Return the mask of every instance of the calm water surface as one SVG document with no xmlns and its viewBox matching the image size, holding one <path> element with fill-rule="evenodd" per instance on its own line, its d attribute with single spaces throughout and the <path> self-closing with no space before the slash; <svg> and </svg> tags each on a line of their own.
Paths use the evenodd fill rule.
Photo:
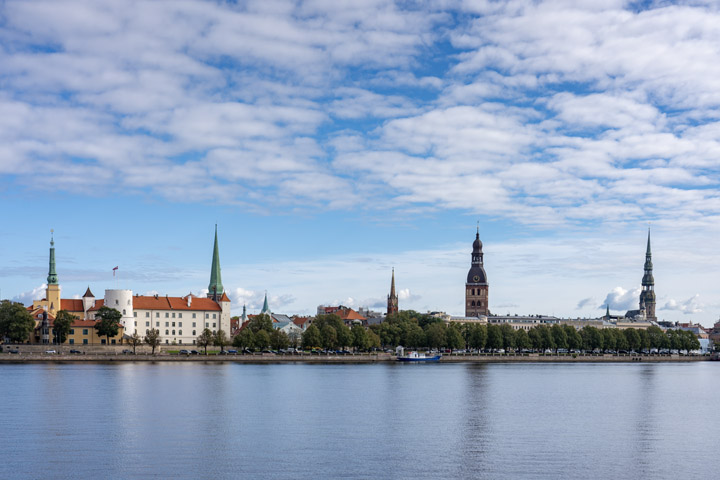
<svg viewBox="0 0 720 480">
<path fill-rule="evenodd" d="M 685 364 L 530 364 L 344 365 L 143 364 L 0 365 L 0 478 L 548 478 L 619 478 L 623 479 L 716 478 L 720 363 Z"/>
</svg>

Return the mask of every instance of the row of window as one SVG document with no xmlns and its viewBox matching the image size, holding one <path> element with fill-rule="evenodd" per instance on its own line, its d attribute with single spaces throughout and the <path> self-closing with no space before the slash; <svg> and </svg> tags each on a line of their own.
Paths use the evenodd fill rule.
<svg viewBox="0 0 720 480">
<path fill-rule="evenodd" d="M 484 295 L 486 292 L 486 290 L 478 288 L 477 291 L 477 295 Z M 469 293 L 474 296 L 475 294 L 476 296 L 476 291 L 473 287 Z"/>
<path fill-rule="evenodd" d="M 171 312 L 165 312 L 165 318 L 176 318 L 176 312 L 169 313 Z M 145 313 L 145 317 L 148 318 L 151 316 L 151 312 L 147 311 Z M 183 318 L 181 312 L 177 312 L 177 318 Z M 156 312 L 156 318 L 160 318 L 160 312 Z M 211 318 L 216 319 L 217 314 L 213 313 Z M 210 318 L 210 314 L 206 313 L 205 316 L 206 319 Z M 138 317 L 138 313 L 136 310 L 134 313 L 134 317 Z M 195 319 L 196 317 L 196 313 L 192 313 L 192 318 Z M 125 312 L 123 309 L 123 313 Z"/>
<path fill-rule="evenodd" d="M 165 322 L 165 327 L 170 327 L 170 323 L 172 323 L 172 327 L 176 327 L 176 322 Z M 145 325 L 146 327 L 150 327 L 151 326 L 151 322 L 147 321 Z M 192 327 L 196 329 L 196 322 L 192 322 Z M 204 325 L 206 328 L 210 328 L 210 324 L 208 323 Z M 216 322 L 213 322 L 212 325 L 213 328 L 216 328 Z M 156 322 L 156 327 L 160 327 L 160 322 Z M 182 322 L 178 322 L 178 327 L 182 327 Z M 138 326 L 137 321 L 135 321 L 134 324 L 136 327 Z"/>
</svg>

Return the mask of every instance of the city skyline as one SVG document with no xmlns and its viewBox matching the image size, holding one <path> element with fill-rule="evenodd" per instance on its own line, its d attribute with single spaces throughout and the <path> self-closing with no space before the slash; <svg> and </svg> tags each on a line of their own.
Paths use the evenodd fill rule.
<svg viewBox="0 0 720 480">
<path fill-rule="evenodd" d="M 716 245 L 720 230 L 720 134 L 717 55 L 720 50 L 720 12 L 717 5 L 644 2 L 451 2 L 410 5 L 379 0 L 359 6 L 335 2 L 135 2 L 131 8 L 123 4 L 69 0 L 50 3 L 7 1 L 0 8 L 2 84 L 0 88 L 0 188 L 5 223 L 0 232 L 0 297 L 28 302 L 44 294 L 50 228 L 55 230 L 59 282 L 66 298 L 119 285 L 140 293 L 201 294 L 208 285 L 214 224 L 218 225 L 223 281 L 237 315 L 244 305 L 259 311 L 266 290 L 273 310 L 310 315 L 320 303 L 385 309 L 393 266 L 400 308 L 464 313 L 464 288 L 477 221 L 483 245 L 492 312 L 587 317 L 638 308 L 647 229 L 651 223 L 658 319 L 712 325 L 720 313 L 720 294 L 715 286 L 720 260 Z"/>
</svg>

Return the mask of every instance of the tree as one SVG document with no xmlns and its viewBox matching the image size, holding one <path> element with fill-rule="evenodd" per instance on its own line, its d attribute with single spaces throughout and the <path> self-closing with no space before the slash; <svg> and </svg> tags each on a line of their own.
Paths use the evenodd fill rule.
<svg viewBox="0 0 720 480">
<path fill-rule="evenodd" d="M 601 334 L 603 338 L 603 342 L 604 352 L 611 350 L 617 350 L 617 344 L 616 337 L 614 329 L 605 328 L 605 329 L 600 330 Z"/>
<path fill-rule="evenodd" d="M 353 337 L 350 328 L 343 323 L 342 323 L 336 328 L 337 339 L 337 343 L 340 347 L 344 348 L 350 346 L 352 343 Z"/>
<path fill-rule="evenodd" d="M 452 350 L 456 350 L 461 348 L 465 345 L 464 339 L 457 324 L 451 324 L 446 330 L 446 346 Z"/>
<path fill-rule="evenodd" d="M 310 324 L 305 331 L 302 336 L 302 345 L 304 349 L 309 349 L 319 347 L 322 343 L 319 329 L 314 324 Z"/>
<path fill-rule="evenodd" d="M 332 349 L 336 347 L 337 343 L 337 333 L 334 327 L 328 324 L 324 324 L 320 330 L 322 344 L 323 349 Z"/>
<path fill-rule="evenodd" d="M 249 349 L 254 348 L 255 342 L 255 336 L 252 330 L 246 327 L 233 337 L 233 346 L 243 349 Z"/>
<path fill-rule="evenodd" d="M 204 354 L 207 355 L 207 348 L 213 341 L 213 333 L 209 328 L 205 328 L 197 338 L 195 343 L 200 347 L 204 349 Z"/>
<path fill-rule="evenodd" d="M 290 343 L 288 335 L 283 331 L 278 329 L 274 329 L 270 334 L 270 344 L 273 349 L 276 350 L 286 349 Z"/>
<path fill-rule="evenodd" d="M 480 350 L 484 348 L 487 340 L 487 326 L 483 324 L 471 324 L 470 327 L 470 339 L 469 344 L 471 348 L 475 349 Z"/>
<path fill-rule="evenodd" d="M 510 349 L 515 348 L 515 331 L 510 324 L 504 323 L 500 326 L 500 330 L 502 334 L 502 346 L 506 352 Z"/>
<path fill-rule="evenodd" d="M 136 330 L 128 339 L 128 343 L 132 346 L 134 355 L 136 352 L 136 347 L 142 344 L 143 343 L 143 339 L 142 338 Z"/>
<path fill-rule="evenodd" d="M 584 350 L 588 351 L 592 351 L 596 349 L 603 350 L 603 338 L 600 330 L 595 327 L 590 326 L 586 326 L 581 330 L 581 334 L 583 338 L 583 346 Z"/>
<path fill-rule="evenodd" d="M 35 322 L 30 314 L 24 306 L 20 303 L 3 300 L 0 304 L 0 339 L 7 337 L 13 343 L 21 343 L 27 341 L 35 326 Z"/>
<path fill-rule="evenodd" d="M 537 326 L 539 332 L 541 349 L 544 351 L 547 350 L 555 350 L 555 345 L 554 338 L 552 334 L 552 330 L 548 326 L 544 325 Z"/>
<path fill-rule="evenodd" d="M 623 331 L 627 344 L 629 349 L 633 351 L 638 351 L 640 348 L 640 338 L 638 334 L 636 329 L 632 328 L 628 328 Z"/>
<path fill-rule="evenodd" d="M 428 347 L 435 349 L 441 348 L 447 344 L 446 339 L 446 326 L 442 323 L 432 323 L 427 326 L 425 333 L 426 333 L 427 343 Z"/>
<path fill-rule="evenodd" d="M 118 336 L 122 315 L 118 310 L 106 306 L 102 306 L 97 310 L 95 317 L 96 321 L 95 328 L 98 336 L 106 336 L 107 340 L 106 344 L 110 345 L 110 337 Z"/>
<path fill-rule="evenodd" d="M 496 350 L 502 348 L 503 342 L 503 338 L 502 331 L 498 325 L 489 324 L 487 327 L 488 336 L 486 346 L 491 349 Z"/>
<path fill-rule="evenodd" d="M 556 354 L 559 349 L 567 349 L 568 345 L 566 331 L 558 324 L 554 324 L 551 328 L 552 335 L 555 346 Z"/>
<path fill-rule="evenodd" d="M 426 337 L 425 333 L 422 328 L 418 325 L 412 325 L 406 335 L 405 346 L 413 348 L 418 348 L 426 344 Z"/>
<path fill-rule="evenodd" d="M 255 333 L 261 330 L 263 330 L 269 333 L 273 331 L 272 319 L 269 315 L 265 314 L 259 314 L 252 318 L 249 322 L 248 327 Z"/>
<path fill-rule="evenodd" d="M 516 348 L 520 350 L 527 349 L 531 348 L 531 342 L 528 334 L 525 330 L 521 328 L 515 332 L 515 342 Z"/>
<path fill-rule="evenodd" d="M 630 347 L 627 341 L 627 337 L 625 335 L 622 330 L 617 329 L 613 329 L 612 332 L 615 339 L 615 348 L 619 351 L 626 350 Z"/>
<path fill-rule="evenodd" d="M 366 350 L 369 345 L 369 341 L 366 329 L 359 325 L 354 325 L 351 329 L 352 337 L 353 335 L 352 346 L 357 350 Z"/>
<path fill-rule="evenodd" d="M 224 347 L 230 343 L 229 339 L 225 331 L 219 328 L 213 336 L 212 342 L 214 346 L 218 346 L 221 348 L 221 352 L 224 352 Z"/>
<path fill-rule="evenodd" d="M 653 325 L 646 330 L 648 339 L 649 346 L 651 349 L 655 349 L 660 350 L 661 348 L 665 348 L 667 341 L 667 337 L 660 327 Z"/>
<path fill-rule="evenodd" d="M 573 350 L 577 350 L 581 349 L 582 345 L 582 338 L 579 332 L 576 328 L 571 325 L 562 325 L 565 332 L 567 341 L 567 348 Z"/>
<path fill-rule="evenodd" d="M 59 310 L 56 314 L 53 324 L 53 334 L 55 338 L 55 342 L 58 344 L 62 344 L 66 341 L 71 329 L 73 323 L 77 318 L 65 310 Z"/>
<path fill-rule="evenodd" d="M 533 350 L 538 351 L 542 351 L 542 336 L 539 325 L 531 328 L 528 334 Z"/>
<path fill-rule="evenodd" d="M 370 330 L 371 331 L 367 331 L 368 343 L 368 348 L 380 348 L 381 346 L 380 337 L 374 332 Z"/>
<path fill-rule="evenodd" d="M 152 328 L 147 331 L 143 341 L 152 348 L 152 355 L 154 355 L 156 347 L 160 345 L 161 341 L 160 333 L 158 329 Z"/>
<path fill-rule="evenodd" d="M 255 335 L 255 347 L 262 350 L 267 348 L 270 344 L 270 335 L 267 331 L 263 329 L 256 332 Z"/>
</svg>

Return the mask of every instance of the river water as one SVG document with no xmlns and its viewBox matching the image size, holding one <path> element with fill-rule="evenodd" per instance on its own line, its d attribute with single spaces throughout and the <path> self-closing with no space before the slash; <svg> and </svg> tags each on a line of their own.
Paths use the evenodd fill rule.
<svg viewBox="0 0 720 480">
<path fill-rule="evenodd" d="M 0 365 L 0 478 L 548 478 L 618 478 L 622 479 L 717 478 L 716 453 L 720 392 L 719 363 L 702 362 L 683 364 L 494 364 L 362 365 L 142 363 L 108 364 L 42 364 Z"/>
</svg>

